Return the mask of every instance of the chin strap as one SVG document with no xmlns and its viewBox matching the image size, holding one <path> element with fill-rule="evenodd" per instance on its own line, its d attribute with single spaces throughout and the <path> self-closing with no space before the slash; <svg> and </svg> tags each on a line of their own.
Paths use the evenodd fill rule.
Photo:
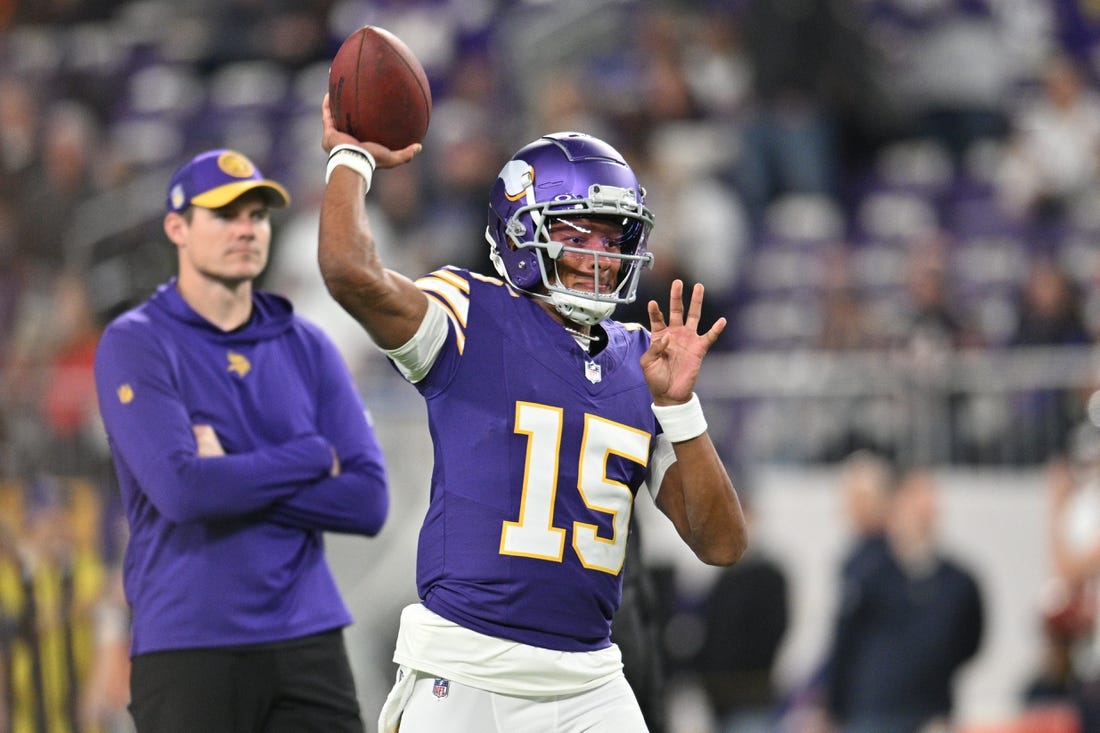
<svg viewBox="0 0 1100 733">
<path fill-rule="evenodd" d="M 615 308 L 616 304 L 612 302 L 595 301 L 582 297 L 560 292 L 553 292 L 547 297 L 560 315 L 569 320 L 582 325 L 592 326 L 610 317 Z"/>
</svg>

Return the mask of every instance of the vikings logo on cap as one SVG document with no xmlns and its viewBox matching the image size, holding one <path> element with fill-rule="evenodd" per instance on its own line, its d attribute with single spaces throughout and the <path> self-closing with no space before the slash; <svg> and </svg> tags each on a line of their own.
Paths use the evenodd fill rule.
<svg viewBox="0 0 1100 733">
<path fill-rule="evenodd" d="M 225 173 L 235 178 L 245 178 L 252 177 L 256 171 L 255 167 L 250 160 L 241 154 L 234 151 L 225 151 L 218 156 L 217 163 L 218 167 Z"/>
</svg>

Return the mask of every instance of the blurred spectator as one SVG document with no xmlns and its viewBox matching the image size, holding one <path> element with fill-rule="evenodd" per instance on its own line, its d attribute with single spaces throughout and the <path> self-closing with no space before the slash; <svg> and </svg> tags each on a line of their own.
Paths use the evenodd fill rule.
<svg viewBox="0 0 1100 733">
<path fill-rule="evenodd" d="M 864 294 L 854 281 L 852 269 L 852 254 L 849 247 L 841 245 L 829 249 L 825 254 L 826 274 L 821 306 L 822 314 L 822 326 L 816 347 L 830 351 L 856 351 L 881 346 L 875 342 L 875 332 L 871 323 Z"/>
<path fill-rule="evenodd" d="M 101 555 L 105 562 L 104 581 L 100 592 L 92 607 L 93 627 L 92 665 L 78 702 L 78 716 L 84 733 L 134 733 L 135 726 L 128 710 L 130 699 L 130 611 L 125 594 L 122 565 L 129 532 L 120 496 L 116 492 L 111 501 L 103 503 L 100 507 Z"/>
<path fill-rule="evenodd" d="M 37 161 L 39 129 L 39 102 L 32 93 L 30 82 L 17 76 L 11 75 L 0 78 L 0 175 L 0 192 L 9 196 L 21 193 L 31 169 Z"/>
<path fill-rule="evenodd" d="M 1011 116 L 1007 149 L 997 179 L 999 194 L 1007 209 L 1016 216 L 1036 224 L 1038 237 L 1055 232 L 1073 206 L 1095 191 L 1100 171 L 1100 98 L 1075 60 L 1065 55 L 1056 55 L 1048 61 L 1043 72 L 1039 94 L 1022 100 Z M 1036 245 L 1049 246 L 1050 242 L 1038 241 Z"/>
<path fill-rule="evenodd" d="M 684 39 L 684 62 L 686 78 L 701 112 L 709 118 L 721 120 L 736 116 L 750 100 L 751 88 L 751 71 L 733 14 L 717 3 L 708 8 L 702 8 L 690 28 L 695 37 Z"/>
<path fill-rule="evenodd" d="M 57 278 L 54 302 L 54 318 L 51 328 L 59 341 L 56 349 L 43 365 L 45 382 L 42 409 L 50 432 L 48 458 L 51 470 L 66 475 L 96 476 L 106 473 L 109 458 L 105 440 L 101 436 L 95 392 L 93 370 L 94 355 L 102 327 L 96 320 L 83 281 L 77 275 L 64 275 Z"/>
<path fill-rule="evenodd" d="M 1018 323 L 1012 343 L 1023 346 L 1064 345 L 1078 345 L 1090 342 L 1081 307 L 1081 293 L 1073 280 L 1053 258 L 1040 255 L 1032 261 L 1019 302 Z"/>
<path fill-rule="evenodd" d="M 786 571 L 768 549 L 753 541 L 748 552 L 734 565 L 723 569 L 705 599 L 705 634 L 699 661 L 699 671 L 705 692 L 717 721 L 716 733 L 769 733 L 777 729 L 778 697 L 775 664 L 789 625 L 789 592 Z M 751 524 L 754 512 L 742 494 L 742 508 Z"/>
<path fill-rule="evenodd" d="M 130 632 L 129 613 L 122 581 L 121 567 L 114 567 L 107 578 L 102 593 L 94 606 L 94 650 L 92 666 L 79 702 L 78 717 L 83 731 L 101 731 L 105 733 L 132 733 L 135 727 L 127 709 L 130 699 L 129 683 L 130 673 Z"/>
<path fill-rule="evenodd" d="M 1048 536 L 1053 562 L 1053 578 L 1047 591 L 1057 594 L 1046 607 L 1047 632 L 1069 647 L 1072 661 L 1074 700 L 1084 731 L 1100 730 L 1100 638 L 1096 605 L 1100 599 L 1100 429 L 1087 420 L 1075 429 L 1072 449 L 1066 459 L 1053 459 L 1048 466 Z"/>
<path fill-rule="evenodd" d="M 1055 260 L 1040 254 L 1032 260 L 1018 303 L 1017 324 L 1011 345 L 1021 347 L 1081 346 L 1090 343 L 1090 336 L 1084 320 L 1080 293 L 1075 283 Z M 1018 415 L 1011 438 L 1021 461 L 1042 462 L 1054 455 L 1065 454 L 1070 429 L 1079 420 L 1081 408 L 1076 391 L 1062 388 L 1038 388 L 1021 393 L 1014 404 Z"/>
<path fill-rule="evenodd" d="M 83 502 L 94 495 L 78 482 L 64 481 L 46 474 L 37 476 L 25 486 L 23 526 L 17 541 L 16 562 L 0 566 L 0 605 L 18 620 L 10 648 L 10 700 L 13 731 L 42 731 L 46 733 L 68 733 L 79 730 L 78 703 L 92 664 L 92 608 L 103 584 L 103 568 L 96 548 L 85 530 L 95 519 L 95 505 Z M 83 522 L 75 521 L 83 511 Z"/>
<path fill-rule="evenodd" d="M 824 288 L 820 298 L 821 326 L 815 348 L 835 353 L 838 358 L 858 357 L 885 348 L 886 341 L 881 329 L 876 326 L 876 315 L 868 291 L 860 287 L 853 279 L 851 249 L 840 245 L 826 253 L 826 272 Z M 852 394 L 832 400 L 827 409 L 832 426 L 813 455 L 816 460 L 831 463 L 842 459 L 858 449 L 893 450 L 893 430 L 879 430 L 868 417 L 880 409 L 881 400 L 877 395 Z M 891 406 L 890 413 L 897 411 Z"/>
<path fill-rule="evenodd" d="M 1042 625 L 1040 656 L 1035 668 L 1027 678 L 1020 695 L 1022 712 L 1021 733 L 1035 729 L 1042 718 L 1061 720 L 1060 727 L 1042 728 L 1051 733 L 1082 733 L 1081 717 L 1078 711 L 1078 697 L 1081 690 L 1080 681 L 1074 666 L 1074 648 L 1092 634 L 1095 621 L 1095 598 L 1078 592 L 1069 592 L 1062 578 L 1052 577 L 1043 587 L 1040 612 Z M 1033 728 L 1022 727 L 1025 721 L 1032 723 Z"/>
<path fill-rule="evenodd" d="M 1070 709 L 1076 712 L 1073 702 L 1077 689 L 1077 679 L 1073 667 L 1072 651 L 1063 633 L 1054 631 L 1050 626 L 1049 617 L 1045 619 L 1040 659 L 1033 674 L 1029 676 L 1022 691 L 1021 698 L 1022 705 L 1026 708 L 1042 708 L 1055 706 Z"/>
<path fill-rule="evenodd" d="M 638 108 L 645 125 L 650 128 L 671 120 L 688 120 L 701 118 L 702 112 L 686 70 L 684 54 L 688 44 L 683 42 L 685 36 L 691 34 L 692 25 L 686 23 L 682 14 L 652 6 L 644 23 L 638 24 L 639 57 L 643 62 L 640 92 L 648 103 Z"/>
<path fill-rule="evenodd" d="M 984 631 L 983 597 L 975 579 L 968 570 L 943 552 L 937 537 L 937 492 L 934 474 L 919 467 L 904 473 L 891 496 L 885 527 L 888 552 L 880 553 L 876 561 L 863 564 L 846 578 L 832 643 L 832 666 L 827 677 L 827 709 L 843 733 L 917 733 L 928 728 L 950 730 L 954 713 L 954 681 L 956 673 L 977 653 Z"/>
<path fill-rule="evenodd" d="M 614 136 L 606 116 L 593 106 L 587 94 L 586 79 L 582 73 L 571 69 L 562 69 L 546 75 L 545 81 L 541 86 L 541 93 L 535 95 L 530 113 L 531 120 L 524 128 L 533 131 L 532 138 L 547 130 L 571 130 L 584 131 L 608 140 Z"/>
<path fill-rule="evenodd" d="M 907 432 L 899 449 L 899 456 L 910 462 L 926 464 L 948 462 L 955 458 L 959 449 L 959 415 L 963 405 L 963 395 L 953 390 L 950 379 L 952 360 L 958 349 L 976 344 L 973 332 L 960 318 L 948 274 L 947 259 L 951 238 L 948 233 L 941 231 L 910 242 L 905 287 L 907 296 L 903 313 L 903 329 L 900 347 L 911 377 L 906 383 Z"/>
<path fill-rule="evenodd" d="M 36 166 L 21 194 L 20 205 L 39 214 L 25 217 L 24 251 L 39 267 L 53 272 L 66 262 L 66 242 L 72 220 L 71 214 L 79 204 L 109 182 L 97 177 L 97 157 L 102 149 L 98 122 L 83 104 L 70 100 L 55 103 L 45 110 L 40 165 Z"/>
<path fill-rule="evenodd" d="M 888 549 L 885 533 L 890 500 L 897 479 L 893 463 L 885 457 L 867 450 L 858 450 L 849 455 L 841 465 L 840 489 L 843 512 L 851 535 L 848 550 L 841 563 L 841 579 L 859 578 L 866 570 L 877 564 Z"/>
<path fill-rule="evenodd" d="M 897 57 L 901 62 L 896 69 L 902 76 L 896 81 L 907 89 L 915 118 L 914 135 L 936 139 L 944 144 L 956 165 L 962 164 L 971 146 L 983 140 L 1002 138 L 1005 132 L 1006 116 L 1003 106 L 1013 78 L 1015 58 L 1005 44 L 1001 21 L 991 0 L 931 0 L 919 3 L 887 0 L 886 4 L 902 19 L 897 25 L 904 28 L 897 39 L 907 47 Z"/>
<path fill-rule="evenodd" d="M 849 454 L 840 464 L 839 483 L 840 506 L 849 536 L 845 552 L 840 562 L 839 575 L 842 590 L 845 594 L 852 583 L 859 583 L 890 555 L 885 531 L 890 501 L 897 479 L 893 462 L 880 454 L 861 448 Z M 784 729 L 797 733 L 815 733 L 828 728 L 825 696 L 830 684 L 836 650 L 830 649 L 819 667 L 811 672 L 805 681 L 790 692 L 783 711 Z"/>
<path fill-rule="evenodd" d="M 841 175 L 837 123 L 838 109 L 847 99 L 846 89 L 854 89 L 863 58 L 853 63 L 849 56 L 864 45 L 853 31 L 854 5 L 843 0 L 748 0 L 737 10 L 742 43 L 751 75 L 751 93 L 740 134 L 740 154 L 733 172 L 754 225 L 759 225 L 768 204 L 783 193 L 813 193 L 836 197 Z"/>
<path fill-rule="evenodd" d="M 209 32 L 208 44 L 201 62 L 210 70 L 229 63 L 262 59 L 274 59 L 289 68 L 300 68 L 315 60 L 327 60 L 335 51 L 335 47 L 330 47 L 325 18 L 333 4 L 332 0 L 229 0 L 224 2 L 204 3 L 205 26 Z"/>
<path fill-rule="evenodd" d="M 941 231 L 915 240 L 909 245 L 909 259 L 905 286 L 907 298 L 906 317 L 904 328 L 904 342 L 911 356 L 919 363 L 940 361 L 959 347 L 974 346 L 974 336 L 960 317 L 951 286 L 947 264 L 947 259 L 952 237 L 948 232 Z"/>
<path fill-rule="evenodd" d="M 645 561 L 642 549 L 643 540 L 639 526 L 632 516 L 627 552 L 623 572 L 622 600 L 612 624 L 612 641 L 618 645 L 622 653 L 625 675 L 639 702 L 649 733 L 665 733 L 667 728 L 665 704 L 665 661 L 662 652 L 664 642 L 660 630 L 663 619 L 657 585 L 651 569 Z"/>
<path fill-rule="evenodd" d="M 35 471 L 47 469 L 63 475 L 103 476 L 109 464 L 96 407 L 92 363 L 101 328 L 90 306 L 83 280 L 75 274 L 58 274 L 54 280 L 42 284 L 52 289 L 38 298 L 24 298 L 16 334 L 10 344 L 3 384 L 9 398 L 7 416 L 19 429 L 12 437 L 17 441 L 24 470 Z"/>
<path fill-rule="evenodd" d="M 430 161 L 424 170 L 432 170 L 434 174 L 424 181 L 431 204 L 417 218 L 417 226 L 425 230 L 431 243 L 430 252 L 422 250 L 421 256 L 476 270 L 485 270 L 489 265 L 484 246 L 471 246 L 476 242 L 483 242 L 486 224 L 485 197 L 496 178 L 496 161 L 507 158 L 500 139 L 495 133 L 490 110 L 477 102 L 458 98 L 434 106 L 432 125 L 425 143 L 425 153 Z"/>
<path fill-rule="evenodd" d="M 677 277 L 706 284 L 709 313 L 714 317 L 731 314 L 731 302 L 743 277 L 752 244 L 749 217 L 736 189 L 722 174 L 723 165 L 732 157 L 724 144 L 727 138 L 715 133 L 713 126 L 697 122 L 667 122 L 652 128 L 648 144 L 634 153 L 647 175 L 647 202 L 661 219 L 665 231 L 654 239 L 652 246 L 656 259 L 653 267 L 662 275 L 651 279 L 650 290 L 659 297 L 664 291 L 658 281 Z"/>
</svg>

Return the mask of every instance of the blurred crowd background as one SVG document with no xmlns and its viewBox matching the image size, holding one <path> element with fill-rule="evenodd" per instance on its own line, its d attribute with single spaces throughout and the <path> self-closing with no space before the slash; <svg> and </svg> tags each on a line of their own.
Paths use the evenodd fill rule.
<svg viewBox="0 0 1100 733">
<path fill-rule="evenodd" d="M 483 236 L 488 189 L 510 153 L 543 132 L 573 129 L 603 136 L 632 162 L 656 214 L 655 263 L 638 302 L 615 317 L 645 322 L 645 299 L 663 300 L 673 277 L 706 283 L 708 320 L 724 314 L 731 320 L 699 383 L 712 429 L 755 514 L 768 508 L 768 469 L 786 468 L 839 505 L 841 461 L 868 450 L 967 484 L 1007 476 L 1001 498 L 1029 496 L 1037 574 L 1046 574 L 1050 466 L 1082 464 L 1100 442 L 1090 431 L 1100 419 L 1100 73 L 1100 4 L 1092 0 L 680 0 L 1 0 L 0 6 L 0 729 L 7 731 L 126 731 L 126 619 L 118 572 L 126 532 L 94 395 L 91 360 L 103 325 L 172 274 L 175 257 L 161 230 L 166 182 L 175 166 L 203 148 L 236 147 L 292 192 L 292 207 L 276 213 L 273 261 L 261 284 L 288 296 L 337 340 L 383 432 L 420 428 L 421 406 L 403 399 L 395 375 L 325 292 L 315 264 L 317 212 L 324 167 L 319 116 L 330 61 L 343 38 L 363 24 L 379 25 L 402 37 L 426 67 L 435 104 L 424 150 L 415 163 L 377 176 L 368 202 L 386 262 L 411 276 L 451 263 L 490 273 Z M 427 435 L 393 443 L 395 518 L 374 544 L 335 544 L 335 563 L 356 604 L 367 580 L 412 593 L 411 564 L 392 559 L 413 547 Z M 684 628 L 702 628 L 713 577 L 687 591 L 660 550 L 647 556 L 658 580 L 657 633 L 671 635 L 668 679 L 703 680 L 704 657 L 683 652 Z M 384 692 L 395 609 L 356 606 L 360 638 L 376 638 L 378 659 L 357 662 L 368 705 Z M 1047 670 L 1039 583 L 1025 581 L 1023 617 L 1037 619 L 1021 648 L 1045 650 L 1008 674 L 1014 685 Z M 715 702 L 701 694 L 671 698 L 668 731 L 718 731 Z M 813 665 L 778 676 L 774 667 L 786 623 L 772 646 L 760 651 L 777 704 L 806 687 Z M 971 704 L 990 719 L 1005 719 L 1027 704 L 1024 695 Z M 840 580 L 835 591 L 807 616 L 827 635 Z M 838 512 L 817 517 L 842 537 L 849 531 Z M 1019 543 L 1009 530 L 990 542 Z M 790 604 L 806 605 L 794 586 Z"/>
</svg>

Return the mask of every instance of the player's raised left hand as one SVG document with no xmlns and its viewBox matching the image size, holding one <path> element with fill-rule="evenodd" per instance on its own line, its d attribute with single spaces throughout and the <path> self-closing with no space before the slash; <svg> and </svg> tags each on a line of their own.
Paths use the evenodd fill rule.
<svg viewBox="0 0 1100 733">
<path fill-rule="evenodd" d="M 640 362 L 655 403 L 660 406 L 682 404 L 691 398 L 703 358 L 724 330 L 727 322 L 725 317 L 720 318 L 703 334 L 698 333 L 705 287 L 698 283 L 694 285 L 686 317 L 683 305 L 683 282 L 677 278 L 671 285 L 669 310 L 667 322 L 658 303 L 652 300 L 648 304 L 652 340 L 649 348 L 641 358 Z"/>
</svg>

